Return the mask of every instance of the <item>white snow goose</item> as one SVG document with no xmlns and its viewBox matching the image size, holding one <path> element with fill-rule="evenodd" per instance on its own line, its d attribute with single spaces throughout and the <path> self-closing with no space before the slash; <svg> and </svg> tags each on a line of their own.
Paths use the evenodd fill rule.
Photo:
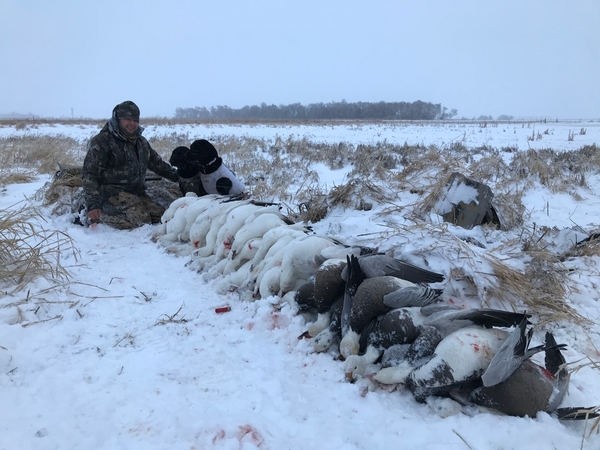
<svg viewBox="0 0 600 450">
<path fill-rule="evenodd" d="M 360 347 L 372 346 L 384 350 L 400 344 L 415 344 L 410 347 L 405 361 L 398 361 L 397 365 L 382 368 L 374 378 L 384 384 L 405 383 L 408 375 L 415 366 L 416 360 L 432 355 L 433 351 L 441 340 L 453 332 L 465 327 L 472 327 L 477 326 L 483 328 L 501 327 L 508 328 L 527 322 L 528 314 L 485 308 L 462 309 L 439 303 L 417 308 L 401 308 L 393 310 L 373 321 L 363 332 L 360 339 Z M 428 348 L 432 350 L 428 355 L 424 350 Z"/>
</svg>

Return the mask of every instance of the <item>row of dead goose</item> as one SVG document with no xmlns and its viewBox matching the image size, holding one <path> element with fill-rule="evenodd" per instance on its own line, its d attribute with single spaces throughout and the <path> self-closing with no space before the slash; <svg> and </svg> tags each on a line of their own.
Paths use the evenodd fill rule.
<svg viewBox="0 0 600 450">
<path fill-rule="evenodd" d="M 189 266 L 204 273 L 207 278 L 220 278 L 219 287 L 220 292 L 236 290 L 246 299 L 276 295 L 305 314 L 315 314 L 305 334 L 311 341 L 316 352 L 326 352 L 338 345 L 347 379 L 352 382 L 360 378 L 369 381 L 370 385 L 404 386 L 411 391 L 418 402 L 433 396 L 449 397 L 462 404 L 478 405 L 516 416 L 535 416 L 539 411 L 554 412 L 561 420 L 598 417 L 598 408 L 559 408 L 567 389 L 569 376 L 562 350 L 551 333 L 546 333 L 543 344 L 531 348 L 532 333 L 528 314 L 494 309 L 460 309 L 442 301 L 442 289 L 428 286 L 443 283 L 444 275 L 382 254 L 371 248 L 347 245 L 334 238 L 315 234 L 307 225 L 293 223 L 280 212 L 278 205 L 255 202 L 249 199 L 235 200 L 214 195 L 199 197 L 189 194 L 175 201 L 166 211 L 154 238 L 174 254 L 190 256 Z M 545 351 L 545 363 L 543 367 L 533 362 L 530 356 Z"/>
</svg>

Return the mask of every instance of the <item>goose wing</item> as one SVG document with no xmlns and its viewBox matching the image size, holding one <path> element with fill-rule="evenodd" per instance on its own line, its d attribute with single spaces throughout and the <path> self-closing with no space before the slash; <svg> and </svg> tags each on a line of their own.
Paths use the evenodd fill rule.
<svg viewBox="0 0 600 450">
<path fill-rule="evenodd" d="M 444 281 L 443 275 L 417 266 L 407 262 L 382 254 L 372 254 L 359 257 L 360 265 L 367 277 L 384 276 L 394 276 L 415 283 L 434 283 Z"/>
</svg>

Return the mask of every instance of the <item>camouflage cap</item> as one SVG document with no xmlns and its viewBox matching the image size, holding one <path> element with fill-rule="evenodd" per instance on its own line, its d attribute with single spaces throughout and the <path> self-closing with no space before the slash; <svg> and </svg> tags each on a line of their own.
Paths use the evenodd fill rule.
<svg viewBox="0 0 600 450">
<path fill-rule="evenodd" d="M 124 101 L 116 106 L 113 111 L 113 113 L 117 119 L 121 119 L 128 118 L 138 121 L 140 116 L 140 111 L 138 107 L 134 102 L 130 101 Z"/>
</svg>

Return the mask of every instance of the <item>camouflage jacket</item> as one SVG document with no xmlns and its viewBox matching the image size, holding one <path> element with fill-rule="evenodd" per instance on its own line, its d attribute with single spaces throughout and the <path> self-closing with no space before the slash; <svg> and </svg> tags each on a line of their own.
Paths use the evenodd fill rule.
<svg viewBox="0 0 600 450">
<path fill-rule="evenodd" d="M 138 194 L 145 191 L 145 177 L 148 169 L 160 176 L 175 182 L 179 179 L 175 169 L 162 159 L 141 134 L 144 128 L 139 127 L 137 140 L 134 145 L 126 139 L 120 132 L 117 117 L 112 117 L 97 135 L 90 140 L 88 147 L 88 151 L 83 164 L 82 177 L 86 208 L 90 210 L 100 208 L 103 200 L 122 191 Z"/>
</svg>

